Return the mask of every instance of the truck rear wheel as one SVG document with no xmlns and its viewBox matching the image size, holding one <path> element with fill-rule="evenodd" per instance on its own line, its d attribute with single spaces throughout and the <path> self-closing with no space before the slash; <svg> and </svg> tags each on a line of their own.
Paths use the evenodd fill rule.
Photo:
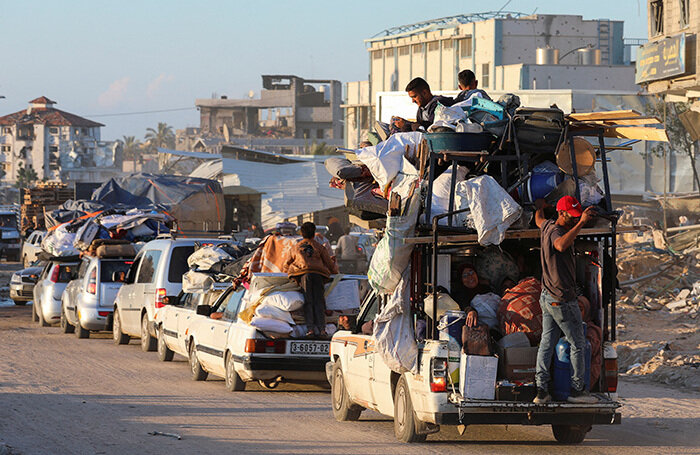
<svg viewBox="0 0 700 455">
<path fill-rule="evenodd" d="M 333 366 L 332 373 L 331 391 L 333 414 L 337 421 L 354 421 L 358 420 L 363 408 L 353 403 L 352 402 L 344 384 L 344 379 L 340 361 L 336 361 Z"/>
<path fill-rule="evenodd" d="M 558 442 L 566 444 L 578 444 L 583 442 L 588 431 L 590 431 L 591 427 L 587 425 L 557 425 L 553 424 L 552 427 L 553 435 Z"/>
<path fill-rule="evenodd" d="M 417 434 L 418 422 L 413 408 L 409 390 L 407 386 L 405 378 L 402 376 L 399 380 L 396 388 L 394 400 L 394 429 L 396 438 L 403 442 L 411 443 L 412 442 L 422 442 L 426 440 L 427 434 Z"/>
</svg>

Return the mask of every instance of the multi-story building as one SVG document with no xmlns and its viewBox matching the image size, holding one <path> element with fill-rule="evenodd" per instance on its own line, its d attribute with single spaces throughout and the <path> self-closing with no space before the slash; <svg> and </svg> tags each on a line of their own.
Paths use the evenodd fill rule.
<svg viewBox="0 0 700 455">
<path fill-rule="evenodd" d="M 91 181 L 99 178 L 113 167 L 121 167 L 121 156 L 117 142 L 101 142 L 100 131 L 103 124 L 54 108 L 55 102 L 43 96 L 30 101 L 27 109 L 0 117 L 0 162 L 3 171 L 2 180 L 6 182 L 14 182 L 17 177 L 17 171 L 21 167 L 34 169 L 39 179 L 66 179 Z"/>
<path fill-rule="evenodd" d="M 457 90 L 457 75 L 462 70 L 469 69 L 474 72 L 481 88 L 491 92 L 514 92 L 530 90 L 605 90 L 629 93 L 639 90 L 634 80 L 634 67 L 630 63 L 630 50 L 624 40 L 624 22 L 605 19 L 585 20 L 580 16 L 568 15 L 524 15 L 512 12 L 500 12 L 452 16 L 389 29 L 365 41 L 369 55 L 370 81 L 353 82 L 347 85 L 348 101 L 344 106 L 347 110 L 347 138 L 350 146 L 359 135 L 352 125 L 366 125 L 365 118 L 374 119 L 378 92 L 403 91 L 407 83 L 416 76 L 426 79 L 434 92 Z"/>
</svg>

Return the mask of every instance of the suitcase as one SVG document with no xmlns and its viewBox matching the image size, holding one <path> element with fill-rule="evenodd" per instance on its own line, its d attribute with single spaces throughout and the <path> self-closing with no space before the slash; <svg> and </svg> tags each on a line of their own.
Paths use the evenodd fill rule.
<svg viewBox="0 0 700 455">
<path fill-rule="evenodd" d="M 542 109 L 526 108 L 521 108 L 516 109 L 514 120 L 513 119 L 517 139 L 521 150 L 528 152 L 555 153 L 558 147 L 564 127 L 564 112 L 557 108 Z"/>
<path fill-rule="evenodd" d="M 537 394 L 537 390 L 535 384 L 519 384 L 507 383 L 503 384 L 499 382 L 496 386 L 496 401 L 509 401 L 532 402 Z"/>
</svg>

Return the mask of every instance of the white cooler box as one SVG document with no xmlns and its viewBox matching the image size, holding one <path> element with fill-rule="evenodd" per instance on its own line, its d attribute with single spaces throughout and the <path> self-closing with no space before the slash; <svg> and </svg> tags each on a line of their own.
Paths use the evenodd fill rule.
<svg viewBox="0 0 700 455">
<path fill-rule="evenodd" d="M 460 362 L 460 392 L 464 398 L 491 400 L 495 399 L 495 388 L 497 376 L 498 364 L 498 358 L 494 356 L 485 356 L 467 355 L 462 352 Z"/>
</svg>

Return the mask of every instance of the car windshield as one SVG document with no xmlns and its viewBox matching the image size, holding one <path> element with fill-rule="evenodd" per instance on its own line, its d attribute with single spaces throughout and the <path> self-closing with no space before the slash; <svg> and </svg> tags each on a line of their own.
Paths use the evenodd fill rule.
<svg viewBox="0 0 700 455">
<path fill-rule="evenodd" d="M 15 228 L 17 227 L 17 223 L 16 216 L 12 214 L 0 214 L 0 227 L 11 228 Z"/>
<path fill-rule="evenodd" d="M 113 276 L 115 272 L 122 272 L 125 278 L 133 262 L 132 260 L 121 260 L 117 261 L 103 261 L 100 265 L 100 281 L 103 283 L 114 282 Z"/>
</svg>

